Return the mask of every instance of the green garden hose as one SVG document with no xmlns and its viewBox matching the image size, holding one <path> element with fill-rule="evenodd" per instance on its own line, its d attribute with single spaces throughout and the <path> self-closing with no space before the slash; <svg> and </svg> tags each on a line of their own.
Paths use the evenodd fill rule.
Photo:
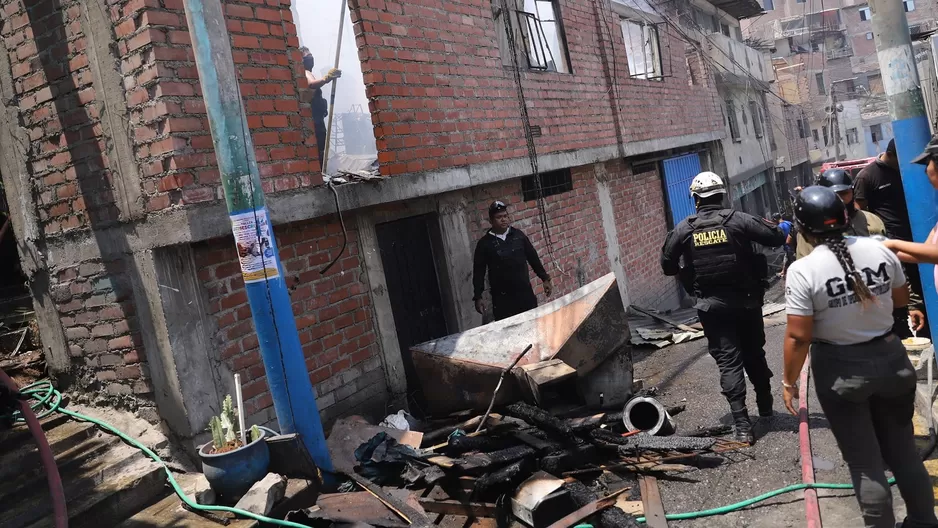
<svg viewBox="0 0 938 528">
<path fill-rule="evenodd" d="M 106 422 L 60 407 L 62 399 L 60 393 L 56 391 L 50 381 L 41 381 L 30 385 L 20 391 L 24 395 L 33 399 L 32 408 L 40 418 L 55 412 L 59 412 L 79 421 L 91 423 L 104 430 L 117 436 L 130 445 L 134 446 L 163 467 L 169 482 L 180 499 L 189 507 L 194 510 L 208 512 L 229 512 L 265 523 L 294 528 L 310 528 L 306 525 L 267 517 L 231 507 L 201 505 L 190 499 L 181 488 L 170 470 L 158 455 L 147 447 Z M 15 421 L 22 421 L 18 411 L 13 416 Z"/>
<path fill-rule="evenodd" d="M 91 423 L 108 432 L 117 436 L 127 443 L 137 448 L 163 467 L 169 482 L 180 499 L 193 510 L 209 512 L 228 512 L 256 520 L 260 522 L 295 528 L 310 528 L 306 525 L 267 517 L 231 507 L 200 505 L 189 498 L 182 490 L 169 469 L 159 456 L 147 447 L 106 422 L 60 407 L 62 397 L 49 381 L 41 381 L 30 385 L 19 392 L 33 399 L 31 406 L 39 418 L 47 416 L 54 412 L 62 413 L 76 420 Z M 826 489 L 849 490 L 854 488 L 851 484 L 840 484 L 822 483 L 806 484 L 802 483 L 781 488 L 746 500 L 722 507 L 699 511 L 665 515 L 667 520 L 686 520 L 721 515 L 740 510 L 752 505 L 786 493 L 807 489 Z M 21 421 L 18 411 L 14 416 L 14 420 Z M 640 517 L 636 520 L 641 523 L 645 522 L 645 517 Z M 892 477 L 888 482 L 892 484 L 896 481 Z"/>
</svg>

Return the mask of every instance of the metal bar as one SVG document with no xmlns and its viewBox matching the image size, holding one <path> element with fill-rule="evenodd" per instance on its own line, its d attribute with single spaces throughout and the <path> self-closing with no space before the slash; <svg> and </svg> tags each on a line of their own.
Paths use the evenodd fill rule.
<svg viewBox="0 0 938 528">
<path fill-rule="evenodd" d="M 324 151 L 322 155 L 321 171 L 323 175 L 327 175 L 327 169 L 330 151 L 331 151 L 331 142 L 333 131 L 333 121 L 335 113 L 334 107 L 338 81 L 337 79 L 333 79 L 331 89 L 327 128 L 327 133 Z M 339 0 L 341 4 L 340 19 L 334 64 L 335 69 L 339 68 L 345 20 L 345 16 L 347 5 L 347 0 Z"/>
<path fill-rule="evenodd" d="M 242 101 L 228 33 L 223 8 L 220 0 L 185 0 L 184 5 L 218 165 L 249 302 L 268 384 L 281 430 L 286 433 L 298 433 L 313 459 L 323 471 L 333 470 L 296 326 L 282 266 L 265 202 L 252 141 Z"/>
</svg>

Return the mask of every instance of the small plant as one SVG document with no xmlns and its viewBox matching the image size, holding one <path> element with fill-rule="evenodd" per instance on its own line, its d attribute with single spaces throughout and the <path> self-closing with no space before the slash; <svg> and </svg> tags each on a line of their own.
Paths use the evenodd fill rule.
<svg viewBox="0 0 938 528">
<path fill-rule="evenodd" d="M 209 423 L 209 427 L 212 437 L 212 447 L 215 454 L 222 453 L 240 448 L 244 445 L 240 440 L 236 425 L 238 421 L 237 411 L 234 408 L 232 397 L 228 394 L 223 402 L 221 415 L 212 417 Z M 255 425 L 248 431 L 249 443 L 253 443 L 261 438 L 261 430 Z"/>
</svg>

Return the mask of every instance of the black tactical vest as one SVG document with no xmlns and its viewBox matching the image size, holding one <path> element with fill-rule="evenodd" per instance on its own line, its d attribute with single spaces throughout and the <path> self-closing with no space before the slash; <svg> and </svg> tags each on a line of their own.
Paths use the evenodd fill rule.
<svg viewBox="0 0 938 528">
<path fill-rule="evenodd" d="M 732 231 L 726 227 L 734 212 L 728 208 L 702 217 L 695 215 L 688 218 L 688 223 L 693 230 L 686 244 L 686 261 L 690 262 L 694 272 L 694 288 L 698 296 L 711 296 L 734 292 L 743 292 L 751 290 L 758 282 L 752 273 L 752 250 L 746 251 L 741 242 L 734 239 Z"/>
</svg>

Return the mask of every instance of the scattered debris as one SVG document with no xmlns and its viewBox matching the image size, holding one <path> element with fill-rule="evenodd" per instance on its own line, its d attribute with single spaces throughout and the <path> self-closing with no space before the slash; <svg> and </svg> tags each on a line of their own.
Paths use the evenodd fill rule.
<svg viewBox="0 0 938 528">
<path fill-rule="evenodd" d="M 236 503 L 235 508 L 251 512 L 260 515 L 267 515 L 272 510 L 274 505 L 284 497 L 286 491 L 287 479 L 283 476 L 273 473 L 269 473 L 262 480 L 254 484 L 242 498 Z"/>
<path fill-rule="evenodd" d="M 187 486 L 186 492 L 197 504 L 204 505 L 214 505 L 217 499 L 216 494 L 211 488 L 208 481 L 204 475 L 200 474 Z"/>
</svg>

